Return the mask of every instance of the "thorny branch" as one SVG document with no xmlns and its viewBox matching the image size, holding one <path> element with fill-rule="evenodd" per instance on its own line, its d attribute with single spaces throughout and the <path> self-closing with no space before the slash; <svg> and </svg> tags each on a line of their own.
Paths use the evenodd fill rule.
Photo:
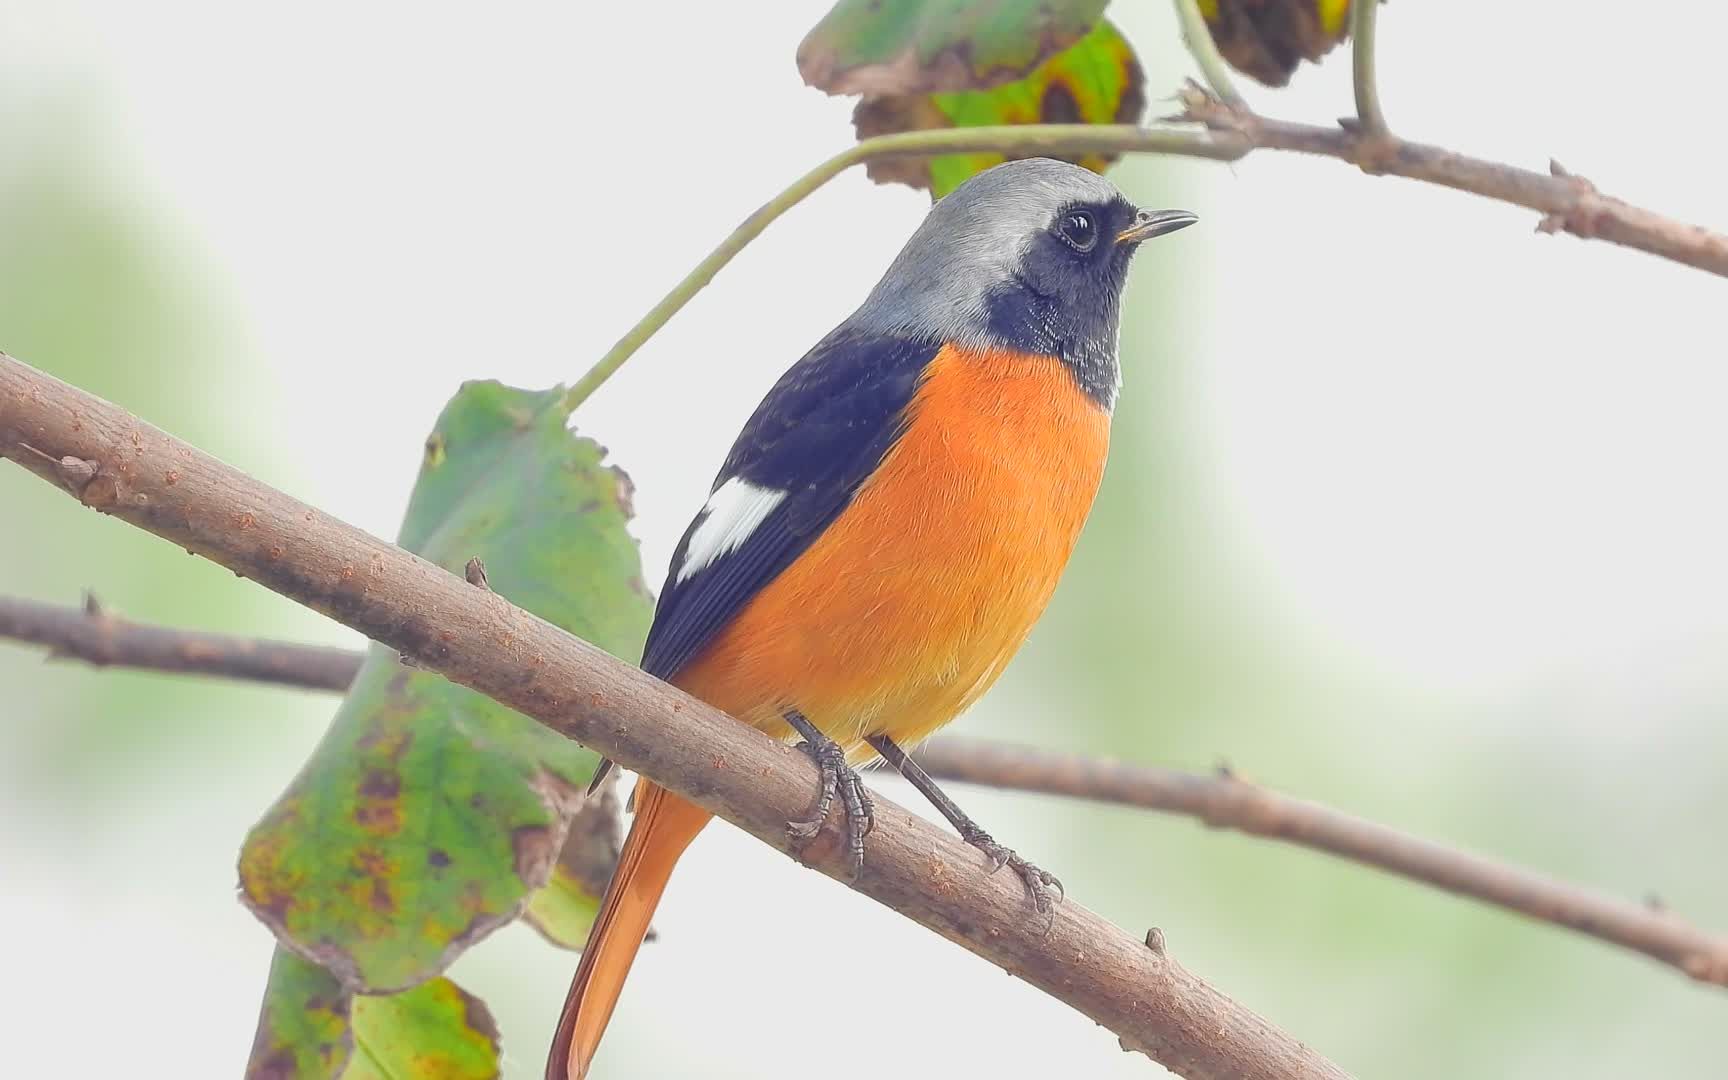
<svg viewBox="0 0 1728 1080">
<path fill-rule="evenodd" d="M 1211 776 L 948 736 L 934 740 L 915 755 L 931 775 L 989 787 L 1050 794 L 1188 815 L 1212 827 L 1288 842 L 1425 883 L 1646 954 L 1701 981 L 1728 986 L 1728 937 L 1709 933 L 1664 910 L 1627 902 L 1502 862 L 1435 843 L 1318 804 L 1284 795 L 1224 771 Z M 52 655 L 96 664 L 251 679 L 337 692 L 345 689 L 359 667 L 363 653 L 245 637 L 185 631 L 131 623 L 99 608 L 81 610 L 0 597 L 0 637 L 49 646 Z M 485 578 L 475 559 L 469 566 L 469 581 Z"/>
</svg>

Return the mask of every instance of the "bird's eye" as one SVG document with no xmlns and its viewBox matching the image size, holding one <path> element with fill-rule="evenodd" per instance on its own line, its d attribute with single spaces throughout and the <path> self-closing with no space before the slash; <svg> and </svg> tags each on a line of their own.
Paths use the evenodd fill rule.
<svg viewBox="0 0 1728 1080">
<path fill-rule="evenodd" d="M 1080 253 L 1088 252 L 1097 244 L 1098 230 L 1096 220 L 1093 214 L 1084 210 L 1075 210 L 1064 214 L 1058 226 L 1059 233 L 1063 240 Z"/>
</svg>

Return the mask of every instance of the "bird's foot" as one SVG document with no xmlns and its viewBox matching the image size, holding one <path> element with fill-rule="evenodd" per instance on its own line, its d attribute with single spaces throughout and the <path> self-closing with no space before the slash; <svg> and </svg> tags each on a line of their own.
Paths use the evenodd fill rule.
<svg viewBox="0 0 1728 1080">
<path fill-rule="evenodd" d="M 960 830 L 962 839 L 981 850 L 990 861 L 992 873 L 1006 866 L 1012 868 L 1025 886 L 1029 898 L 1038 912 L 1053 917 L 1055 902 L 1065 898 L 1065 891 L 1059 879 L 1049 872 L 1029 862 L 1007 847 L 997 842 L 984 830 L 969 822 L 970 828 L 962 826 Z"/>
<path fill-rule="evenodd" d="M 799 714 L 789 712 L 787 719 L 804 739 L 796 746 L 818 765 L 821 777 L 816 804 L 811 817 L 788 823 L 788 832 L 803 846 L 820 834 L 836 797 L 842 802 L 845 818 L 847 856 L 854 878 L 862 871 L 866 837 L 874 827 L 874 809 L 873 802 L 857 771 L 847 762 L 845 750 L 836 742 L 824 735 Z"/>
</svg>

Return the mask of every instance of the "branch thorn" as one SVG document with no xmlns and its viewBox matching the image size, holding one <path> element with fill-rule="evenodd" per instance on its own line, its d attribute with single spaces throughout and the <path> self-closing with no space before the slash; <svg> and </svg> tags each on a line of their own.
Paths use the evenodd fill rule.
<svg viewBox="0 0 1728 1080">
<path fill-rule="evenodd" d="M 76 493 L 81 494 L 95 477 L 98 471 L 97 463 L 88 460 L 68 455 L 59 459 L 57 463 L 58 471 L 63 481 Z"/>
<path fill-rule="evenodd" d="M 1166 943 L 1163 931 L 1157 927 L 1153 927 L 1148 930 L 1145 939 L 1146 946 L 1157 955 L 1161 957 L 1166 955 Z"/>
<path fill-rule="evenodd" d="M 484 563 L 479 557 L 475 556 L 469 559 L 465 566 L 464 577 L 468 584 L 491 592 Z"/>
</svg>

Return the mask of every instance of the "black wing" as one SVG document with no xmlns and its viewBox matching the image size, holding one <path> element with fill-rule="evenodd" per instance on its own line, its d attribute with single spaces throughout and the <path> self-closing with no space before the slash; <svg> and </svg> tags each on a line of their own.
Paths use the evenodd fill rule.
<svg viewBox="0 0 1728 1080">
<path fill-rule="evenodd" d="M 778 381 L 740 433 L 710 492 L 739 477 L 756 487 L 787 493 L 743 542 L 680 582 L 679 575 L 693 535 L 708 513 L 706 509 L 690 524 L 675 553 L 643 654 L 642 669 L 663 679 L 675 676 L 756 594 L 801 554 L 839 513 L 897 440 L 918 378 L 941 344 L 851 331 L 843 327 L 821 342 Z"/>
</svg>

